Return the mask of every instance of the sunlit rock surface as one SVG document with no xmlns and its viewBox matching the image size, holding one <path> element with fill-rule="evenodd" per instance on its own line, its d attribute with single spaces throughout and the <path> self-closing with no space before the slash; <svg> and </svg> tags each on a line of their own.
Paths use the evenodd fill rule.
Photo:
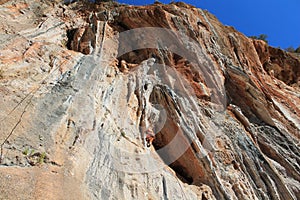
<svg viewBox="0 0 300 200">
<path fill-rule="evenodd" d="M 248 38 L 231 27 L 222 25 L 214 16 L 203 10 L 181 3 L 165 5 L 159 3 L 142 7 L 120 5 L 116 3 L 94 4 L 73 3 L 68 5 L 46 1 L 0 1 L 0 41 L 0 135 L 1 151 L 0 174 L 0 199 L 204 199 L 300 199 L 300 153 L 299 149 L 300 131 L 300 81 L 300 63 L 299 56 L 268 46 L 265 42 Z M 147 148 L 145 131 L 149 129 L 153 130 L 155 138 L 151 146 Z"/>
</svg>

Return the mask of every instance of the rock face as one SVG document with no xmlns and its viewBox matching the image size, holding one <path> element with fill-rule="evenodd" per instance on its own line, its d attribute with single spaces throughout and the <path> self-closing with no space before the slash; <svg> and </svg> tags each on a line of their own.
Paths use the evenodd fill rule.
<svg viewBox="0 0 300 200">
<path fill-rule="evenodd" d="M 183 3 L 175 3 L 168 5 L 158 4 L 140 7 L 112 3 L 92 4 L 76 3 L 65 5 L 48 1 L 23 1 L 1 1 L 0 52 L 0 141 L 1 145 L 0 176 L 0 199 L 241 199 L 300 199 L 300 108 L 300 56 L 268 46 L 265 42 L 248 38 L 231 27 L 222 25 L 215 17 L 207 12 Z M 147 147 L 145 139 L 147 130 L 151 130 L 156 134 L 151 146 Z"/>
</svg>

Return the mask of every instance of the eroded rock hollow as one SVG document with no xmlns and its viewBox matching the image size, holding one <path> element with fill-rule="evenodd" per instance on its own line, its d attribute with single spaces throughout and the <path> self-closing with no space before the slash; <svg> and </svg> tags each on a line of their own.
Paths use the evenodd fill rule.
<svg viewBox="0 0 300 200">
<path fill-rule="evenodd" d="M 300 62 L 299 55 L 268 46 L 264 41 L 250 39 L 231 27 L 222 25 L 215 17 L 208 12 L 183 3 L 174 3 L 167 5 L 157 3 L 147 6 L 133 6 L 114 3 L 87 3 L 77 2 L 66 5 L 58 1 L 0 1 L 0 49 L 0 142 L 1 146 L 0 169 L 0 199 L 204 199 L 299 199 L 300 193 L 300 116 Z M 146 141 L 150 129 L 154 135 Z"/>
</svg>

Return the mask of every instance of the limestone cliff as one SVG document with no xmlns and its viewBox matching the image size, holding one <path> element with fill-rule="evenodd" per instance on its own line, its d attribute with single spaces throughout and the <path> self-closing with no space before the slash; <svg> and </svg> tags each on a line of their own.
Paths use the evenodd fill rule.
<svg viewBox="0 0 300 200">
<path fill-rule="evenodd" d="M 222 25 L 215 17 L 208 12 L 183 3 L 164 5 L 159 3 L 140 7 L 113 3 L 91 4 L 78 2 L 67 5 L 58 2 L 25 0 L 21 1 L 0 1 L 0 96 L 0 142 L 1 146 L 0 169 L 0 199 L 204 199 L 299 199 L 300 195 L 300 87 L 300 56 L 268 46 L 265 42 L 248 38 L 231 27 Z M 156 137 L 148 148 L 145 139 L 147 130 L 152 130 Z"/>
</svg>

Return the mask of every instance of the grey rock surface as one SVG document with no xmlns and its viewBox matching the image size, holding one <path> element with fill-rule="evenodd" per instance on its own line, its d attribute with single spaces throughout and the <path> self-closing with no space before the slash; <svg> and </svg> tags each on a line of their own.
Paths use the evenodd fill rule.
<svg viewBox="0 0 300 200">
<path fill-rule="evenodd" d="M 67 5 L 58 2 L 20 1 L 9 1 L 0 5 L 0 49 L 0 142 L 1 146 L 0 169 L 0 199 L 204 199 L 299 199 L 300 193 L 299 108 L 299 57 L 280 50 L 275 50 L 263 42 L 250 39 L 230 27 L 223 26 L 214 16 L 200 9 L 181 3 L 175 3 L 167 5 L 159 4 L 138 7 L 111 3 L 91 4 L 79 2 Z M 149 148 L 145 139 L 150 128 L 156 135 Z M 298 75 L 285 77 L 281 74 L 279 68 Z M 268 55 L 282 60 L 267 63 L 265 59 Z"/>
</svg>

